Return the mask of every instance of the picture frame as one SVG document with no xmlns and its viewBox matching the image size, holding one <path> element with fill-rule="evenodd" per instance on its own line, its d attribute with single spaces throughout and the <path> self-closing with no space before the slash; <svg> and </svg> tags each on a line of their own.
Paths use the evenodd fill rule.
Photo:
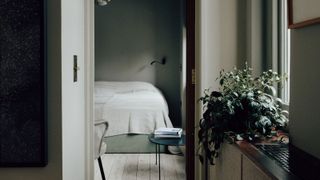
<svg viewBox="0 0 320 180">
<path fill-rule="evenodd" d="M 301 28 L 303 27 L 312 25 L 320 23 L 320 1 L 318 0 L 287 0 L 288 6 L 288 27 L 291 29 Z"/>
<path fill-rule="evenodd" d="M 47 133 L 47 112 L 46 63 L 47 56 L 46 49 L 46 0 L 32 0 L 26 1 L 13 0 L 9 1 L 4 1 L 0 2 L 0 95 L 0 167 L 42 167 L 46 166 L 48 162 Z"/>
</svg>

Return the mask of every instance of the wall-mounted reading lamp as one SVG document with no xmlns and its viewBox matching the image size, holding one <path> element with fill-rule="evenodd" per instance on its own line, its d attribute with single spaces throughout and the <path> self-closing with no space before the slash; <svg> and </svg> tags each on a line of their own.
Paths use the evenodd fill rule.
<svg viewBox="0 0 320 180">
<path fill-rule="evenodd" d="M 152 65 L 156 63 L 164 65 L 165 63 L 166 65 L 166 57 L 164 57 L 160 60 L 162 61 L 159 61 L 155 60 L 150 63 L 150 65 Z"/>
<path fill-rule="evenodd" d="M 97 0 L 97 4 L 100 6 L 104 6 L 108 4 L 111 0 Z"/>
</svg>

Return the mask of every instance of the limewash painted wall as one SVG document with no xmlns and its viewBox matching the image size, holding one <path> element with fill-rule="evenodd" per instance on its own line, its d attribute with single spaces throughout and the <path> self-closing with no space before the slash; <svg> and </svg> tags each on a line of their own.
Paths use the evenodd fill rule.
<svg viewBox="0 0 320 180">
<path fill-rule="evenodd" d="M 181 126 L 180 91 L 180 87 L 182 52 L 182 29 L 181 0 L 163 0 L 159 1 L 147 0 L 118 0 L 110 2 L 106 7 L 96 6 L 95 11 L 95 79 L 101 81 L 144 81 L 152 83 L 162 91 L 168 102 L 170 112 L 170 118 L 175 126 Z M 168 58 L 166 65 L 155 64 L 151 67 L 150 63 L 154 60 L 160 60 L 164 57 Z"/>
<path fill-rule="evenodd" d="M 319 24 L 292 30 L 291 31 L 291 57 L 290 98 L 290 118 L 289 127 L 291 140 L 292 144 L 313 155 L 320 158 L 320 146 L 318 138 L 320 134 L 320 94 L 319 96 L 320 88 L 320 69 L 319 71 L 320 63 L 320 25 Z"/>
</svg>

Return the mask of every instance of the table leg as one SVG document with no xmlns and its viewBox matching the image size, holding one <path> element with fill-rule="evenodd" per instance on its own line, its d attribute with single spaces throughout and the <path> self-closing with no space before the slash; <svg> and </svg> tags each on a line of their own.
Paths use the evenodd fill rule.
<svg viewBox="0 0 320 180">
<path fill-rule="evenodd" d="M 161 171 L 160 158 L 160 145 L 158 145 L 158 149 L 159 163 L 159 180 L 161 180 Z"/>
<path fill-rule="evenodd" d="M 157 146 L 159 145 L 155 144 L 156 154 L 155 153 L 156 159 L 156 163 L 154 164 L 157 164 L 157 151 L 158 147 Z"/>
</svg>

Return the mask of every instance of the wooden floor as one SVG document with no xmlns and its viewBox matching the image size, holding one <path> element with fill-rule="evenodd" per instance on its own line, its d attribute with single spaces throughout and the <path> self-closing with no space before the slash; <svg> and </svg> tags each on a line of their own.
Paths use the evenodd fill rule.
<svg viewBox="0 0 320 180">
<path fill-rule="evenodd" d="M 102 156 L 102 160 L 107 180 L 159 180 L 158 168 L 160 168 L 156 164 L 155 154 L 106 154 Z M 185 169 L 185 161 L 183 156 L 172 155 L 168 154 L 161 154 L 161 180 L 186 180 Z M 98 163 L 99 162 L 95 161 L 95 180 L 102 180 L 101 175 L 99 169 Z"/>
</svg>

